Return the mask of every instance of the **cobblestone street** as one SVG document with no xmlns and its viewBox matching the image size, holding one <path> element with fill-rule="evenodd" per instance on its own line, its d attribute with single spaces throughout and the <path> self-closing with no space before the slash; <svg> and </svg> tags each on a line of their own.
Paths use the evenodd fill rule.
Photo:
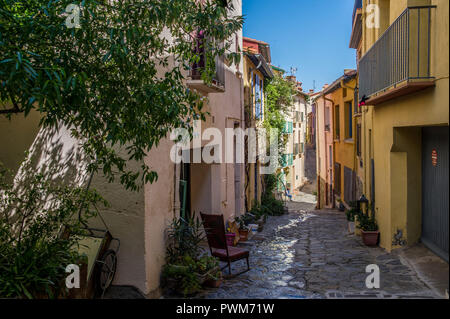
<svg viewBox="0 0 450 319">
<path fill-rule="evenodd" d="M 314 204 L 311 202 L 289 203 L 289 214 L 279 217 L 270 217 L 261 233 L 256 234 L 245 246 L 251 251 L 250 259 L 251 271 L 225 281 L 219 289 L 210 289 L 197 296 L 197 298 L 307 298 L 437 298 L 433 292 L 398 255 L 388 253 L 380 248 L 370 248 L 363 245 L 360 237 L 348 234 L 345 213 L 331 210 L 315 211 Z M 365 270 L 368 264 L 377 264 L 380 268 L 380 290 L 370 290 L 365 287 L 365 280 L 368 275 Z M 233 273 L 245 269 L 245 261 L 233 263 Z M 311 195 L 305 195 L 308 202 Z"/>
</svg>

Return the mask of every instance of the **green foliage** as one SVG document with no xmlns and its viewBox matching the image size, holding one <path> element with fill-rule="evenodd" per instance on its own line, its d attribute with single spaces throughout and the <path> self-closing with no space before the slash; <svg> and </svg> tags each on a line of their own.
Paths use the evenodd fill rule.
<svg viewBox="0 0 450 319">
<path fill-rule="evenodd" d="M 378 231 L 378 225 L 374 217 L 364 214 L 360 214 L 359 213 L 358 218 L 359 223 L 358 228 L 364 231 Z"/>
<path fill-rule="evenodd" d="M 207 255 L 203 255 L 197 262 L 197 268 L 196 272 L 197 272 L 202 275 L 207 274 L 207 279 L 217 280 L 221 278 L 222 276 L 222 272 L 220 271 L 219 260 L 215 257 Z"/>
<path fill-rule="evenodd" d="M 346 210 L 346 216 L 348 221 L 353 222 L 355 221 L 355 217 L 359 217 L 361 214 L 361 212 L 355 208 L 353 208 L 349 210 Z"/>
<path fill-rule="evenodd" d="M 166 281 L 170 278 L 174 282 L 176 282 L 178 286 L 182 291 L 185 296 L 193 294 L 197 292 L 201 289 L 201 282 L 198 275 L 196 274 L 197 264 L 195 260 L 188 256 L 185 256 L 181 263 L 175 264 L 167 264 L 164 266 L 162 276 Z"/>
<path fill-rule="evenodd" d="M 244 214 L 236 218 L 236 221 L 239 225 L 239 229 L 242 230 L 249 230 L 248 224 L 255 222 L 257 216 L 251 213 L 246 213 L 248 214 Z"/>
<path fill-rule="evenodd" d="M 163 269 L 163 277 L 166 282 L 169 280 L 176 285 L 176 289 L 180 291 L 186 296 L 194 294 L 201 290 L 202 285 L 205 280 L 218 280 L 222 277 L 222 273 L 220 270 L 218 259 L 214 257 L 206 255 L 201 256 L 197 261 L 189 256 L 185 256 L 178 264 L 166 264 Z"/>
<path fill-rule="evenodd" d="M 262 195 L 260 208 L 263 212 L 264 215 L 279 216 L 284 215 L 284 206 L 283 202 L 275 198 L 275 194 L 277 187 L 278 181 L 278 177 L 275 173 L 271 175 L 265 175 L 263 180 L 264 184 L 264 191 Z"/>
<path fill-rule="evenodd" d="M 204 47 L 206 67 L 202 76 L 207 83 L 211 83 L 215 68 L 214 57 L 224 55 L 232 62 L 239 62 L 239 54 L 230 51 L 230 41 L 235 33 L 242 28 L 243 17 L 234 15 L 232 5 L 225 1 L 207 0 L 202 6 L 195 0 L 148 1 L 125 0 L 112 1 L 98 0 L 85 0 L 81 2 L 80 28 L 67 28 L 65 9 L 74 0 L 0 0 L 0 112 L 9 116 L 15 112 L 23 112 L 25 116 L 33 109 L 41 113 L 41 124 L 48 127 L 56 127 L 62 123 L 71 129 L 72 135 L 82 141 L 85 152 L 95 161 L 89 167 L 91 171 L 102 171 L 110 182 L 119 177 L 120 182 L 129 189 L 137 190 L 145 183 L 157 180 L 157 174 L 142 161 L 147 152 L 174 128 L 183 127 L 192 131 L 192 119 L 205 119 L 200 97 L 185 85 L 187 70 L 200 59 L 193 36 L 199 30 L 203 30 L 208 40 Z M 137 171 L 126 166 L 128 160 L 140 161 L 142 165 Z"/>
<path fill-rule="evenodd" d="M 82 233 L 83 229 L 81 224 L 96 213 L 88 208 L 99 203 L 106 204 L 96 192 L 79 188 L 55 186 L 41 174 L 33 175 L 29 182 L 20 189 L 5 182 L 5 170 L 0 170 L 0 298 L 55 298 L 65 293 L 66 265 L 79 263 L 83 257 L 78 254 L 75 236 L 66 238 L 61 235 L 63 230 L 67 230 L 71 233 Z M 79 222 L 77 215 L 80 209 L 86 212 Z"/>
<path fill-rule="evenodd" d="M 189 214 L 186 217 L 174 218 L 168 229 L 168 241 L 166 257 L 168 263 L 177 264 L 187 256 L 193 260 L 197 260 L 201 253 L 200 243 L 204 240 L 205 236 L 202 224 L 198 217 L 194 217 Z"/>
<path fill-rule="evenodd" d="M 267 195 L 262 197 L 261 202 L 261 206 L 265 207 L 266 211 L 268 211 L 268 215 L 275 216 L 280 216 L 284 214 L 284 206 L 283 202 L 275 198 L 274 195 Z"/>
<path fill-rule="evenodd" d="M 217 278 L 221 276 L 220 268 L 218 265 L 218 260 L 214 257 L 206 255 L 202 255 L 202 251 L 200 244 L 205 237 L 202 227 L 202 223 L 196 218 L 188 214 L 185 218 L 175 218 L 168 229 L 168 242 L 166 254 L 166 264 L 163 269 L 162 277 L 168 287 L 171 282 L 174 289 L 182 292 L 185 296 L 190 295 L 200 290 L 204 280 Z M 202 278 L 204 274 L 208 278 Z"/>
<path fill-rule="evenodd" d="M 263 125 L 268 130 L 272 128 L 278 129 L 279 134 L 277 143 L 278 143 L 279 154 L 284 153 L 285 147 L 288 140 L 287 135 L 281 134 L 285 126 L 285 113 L 292 107 L 294 99 L 295 91 L 294 84 L 275 73 L 275 77 L 269 81 L 265 86 L 265 92 L 267 96 L 265 106 L 265 117 Z M 281 161 L 281 156 L 279 156 L 279 160 Z"/>
</svg>

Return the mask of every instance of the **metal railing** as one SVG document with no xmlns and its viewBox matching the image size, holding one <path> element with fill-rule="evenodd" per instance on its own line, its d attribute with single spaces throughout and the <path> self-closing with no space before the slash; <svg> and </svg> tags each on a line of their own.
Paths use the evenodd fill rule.
<svg viewBox="0 0 450 319">
<path fill-rule="evenodd" d="M 205 70 L 209 57 L 206 53 L 206 51 L 211 40 L 207 37 L 204 37 L 203 33 L 199 32 L 193 42 L 194 46 L 194 51 L 199 57 L 198 62 L 193 64 L 190 69 L 189 75 L 192 80 L 201 80 L 204 78 L 202 76 Z M 212 80 L 213 84 L 218 86 L 225 87 L 225 67 L 224 56 L 215 56 L 215 74 Z"/>
<path fill-rule="evenodd" d="M 406 81 L 423 80 L 433 79 L 430 69 L 431 25 L 431 18 L 432 10 L 436 6 L 425 6 L 421 7 L 408 7 L 383 34 L 367 52 L 362 58 L 359 63 L 360 93 L 360 98 L 364 96 L 369 97 L 375 94 L 396 86 L 401 83 Z"/>
<path fill-rule="evenodd" d="M 212 80 L 212 84 L 224 87 L 225 85 L 225 67 L 224 58 L 218 55 L 215 59 L 215 74 Z M 202 61 L 198 63 L 193 65 L 190 70 L 189 76 L 190 76 L 192 80 L 202 80 L 202 75 L 205 69 L 205 65 Z"/>
</svg>

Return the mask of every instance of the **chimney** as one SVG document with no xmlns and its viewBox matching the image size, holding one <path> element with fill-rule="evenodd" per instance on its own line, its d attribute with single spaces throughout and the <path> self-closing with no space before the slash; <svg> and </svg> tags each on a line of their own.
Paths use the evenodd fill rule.
<svg viewBox="0 0 450 319">
<path fill-rule="evenodd" d="M 329 84 L 324 84 L 323 89 L 325 89 L 329 87 Z"/>
<path fill-rule="evenodd" d="M 288 81 L 296 83 L 297 81 L 296 82 L 296 77 L 293 75 L 288 75 L 290 76 L 286 76 L 286 78 Z"/>
<path fill-rule="evenodd" d="M 314 94 L 314 89 L 310 89 L 309 92 L 310 94 Z"/>
</svg>

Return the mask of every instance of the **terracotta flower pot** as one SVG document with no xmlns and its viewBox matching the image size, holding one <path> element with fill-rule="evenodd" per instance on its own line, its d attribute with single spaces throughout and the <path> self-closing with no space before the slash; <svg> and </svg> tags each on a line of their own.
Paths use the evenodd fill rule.
<svg viewBox="0 0 450 319">
<path fill-rule="evenodd" d="M 215 280 L 211 279 L 204 281 L 204 285 L 205 287 L 214 288 L 219 288 L 221 285 L 223 281 L 222 279 Z"/>
<path fill-rule="evenodd" d="M 240 241 L 244 242 L 248 240 L 249 231 L 248 230 L 244 230 L 240 229 L 239 231 L 240 237 Z"/>
<path fill-rule="evenodd" d="M 379 234 L 379 231 L 361 231 L 363 242 L 366 246 L 377 246 Z"/>
</svg>

